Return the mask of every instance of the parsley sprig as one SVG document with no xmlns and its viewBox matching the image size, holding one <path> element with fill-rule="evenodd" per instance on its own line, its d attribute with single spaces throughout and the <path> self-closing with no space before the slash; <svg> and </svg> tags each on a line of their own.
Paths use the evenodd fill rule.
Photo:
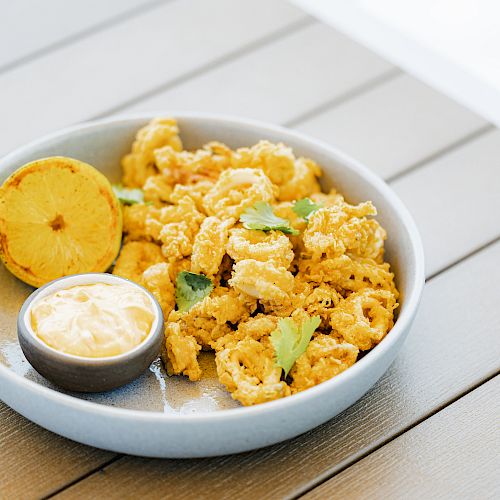
<svg viewBox="0 0 500 500">
<path fill-rule="evenodd" d="M 138 188 L 127 188 L 119 184 L 113 184 L 112 188 L 116 196 L 121 203 L 127 205 L 131 205 L 140 203 L 144 203 L 144 194 L 142 190 Z"/>
<path fill-rule="evenodd" d="M 276 365 L 283 369 L 286 377 L 296 361 L 306 350 L 314 332 L 318 327 L 321 321 L 319 316 L 315 316 L 304 321 L 298 326 L 292 318 L 283 318 L 279 320 L 277 329 L 272 332 L 270 338 L 272 344 L 275 350 L 276 360 Z"/>
<path fill-rule="evenodd" d="M 300 233 L 291 226 L 289 220 L 279 217 L 274 214 L 271 206 L 266 202 L 256 202 L 253 207 L 247 207 L 240 217 L 240 221 L 246 229 L 260 230 L 264 231 L 277 230 L 287 234 L 296 235 Z"/>
<path fill-rule="evenodd" d="M 321 208 L 322 208 L 322 204 L 317 204 L 308 198 L 305 198 L 294 202 L 292 209 L 297 215 L 307 221 L 308 221 L 311 215 Z"/>
<path fill-rule="evenodd" d="M 182 271 L 177 275 L 176 284 L 175 296 L 177 307 L 180 312 L 187 312 L 193 305 L 202 300 L 212 292 L 213 288 L 213 283 L 209 278 L 201 274 L 198 274 L 186 271 Z"/>
</svg>

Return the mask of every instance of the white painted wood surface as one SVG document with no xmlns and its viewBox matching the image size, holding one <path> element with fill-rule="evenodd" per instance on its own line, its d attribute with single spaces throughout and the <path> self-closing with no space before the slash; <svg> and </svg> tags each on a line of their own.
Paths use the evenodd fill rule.
<svg viewBox="0 0 500 500">
<path fill-rule="evenodd" d="M 399 450 L 418 422 L 430 422 L 425 435 L 432 436 L 433 420 L 453 401 L 475 397 L 483 382 L 499 369 L 500 243 L 493 243 L 500 235 L 500 159 L 500 136 L 480 118 L 412 78 L 329 27 L 323 26 L 282 0 L 186 0 L 102 2 L 100 10 L 94 9 L 95 0 L 66 2 L 49 0 L 43 9 L 35 2 L 22 0 L 9 6 L 10 23 L 2 17 L 0 60 L 0 154 L 39 135 L 91 117 L 134 111 L 181 109 L 204 110 L 238 114 L 289 125 L 340 147 L 387 179 L 414 214 L 424 239 L 429 280 L 411 337 L 394 365 L 372 391 L 346 412 L 321 427 L 287 443 L 240 456 L 197 461 L 153 461 L 119 457 L 56 437 L 23 419 L 0 403 L 0 471 L 0 496 L 36 498 L 62 490 L 64 496 L 150 496 L 153 483 L 156 495 L 186 498 L 218 493 L 220 497 L 279 497 L 300 495 L 333 476 L 350 478 L 350 465 L 367 456 L 351 468 L 377 466 L 386 449 Z M 397 475 L 387 492 L 404 493 L 400 477 L 410 471 L 402 464 L 389 462 L 381 472 Z M 456 462 L 442 460 L 436 478 L 449 477 Z M 482 428 L 466 436 L 487 446 Z M 366 493 L 377 497 L 377 490 L 367 484 Z M 98 472 L 110 459 L 115 462 Z M 475 458 L 480 468 L 482 455 Z"/>
<path fill-rule="evenodd" d="M 162 4 L 167 0 L 108 0 L 104 2 L 100 0 L 91 0 L 72 2 L 65 0 L 16 0 L 2 2 L 0 24 L 0 71 L 5 71 L 13 66 L 25 63 L 48 51 L 53 50 L 78 38 L 107 27 L 111 23 L 117 23 L 140 12 Z"/>
<path fill-rule="evenodd" d="M 298 129 L 337 146 L 372 168 L 380 175 L 387 178 L 422 161 L 459 140 L 485 126 L 485 121 L 422 83 L 407 75 L 402 74 L 383 84 L 373 87 L 358 97 L 303 121 Z"/>
<path fill-rule="evenodd" d="M 151 91 L 202 67 L 209 67 L 219 60 L 282 29 L 291 28 L 298 22 L 307 18 L 299 10 L 282 1 L 256 0 L 249 2 L 245 0 L 173 0 L 158 8 L 143 13 L 51 52 L 31 62 L 0 75 L 0 105 L 2 120 L 8 127 L 2 127 L 1 154 L 25 141 L 72 123 L 93 118 L 143 94 Z"/>
</svg>

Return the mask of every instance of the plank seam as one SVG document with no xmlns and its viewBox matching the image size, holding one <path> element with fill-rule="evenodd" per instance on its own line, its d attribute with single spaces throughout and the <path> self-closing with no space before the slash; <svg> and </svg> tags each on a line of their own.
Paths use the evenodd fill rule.
<svg viewBox="0 0 500 500">
<path fill-rule="evenodd" d="M 201 76 L 205 73 L 222 66 L 269 44 L 298 32 L 312 25 L 317 24 L 317 21 L 309 17 L 304 17 L 285 26 L 272 33 L 266 35 L 235 50 L 188 71 L 167 82 L 152 88 L 147 91 L 129 99 L 101 113 L 92 116 L 88 120 L 94 120 L 103 118 L 121 111 L 144 100 L 171 89 L 192 79 Z"/>
<path fill-rule="evenodd" d="M 155 9 L 176 0 L 154 0 L 152 1 L 132 8 L 105 21 L 95 24 L 89 28 L 83 29 L 45 46 L 39 49 L 34 50 L 23 56 L 10 62 L 0 66 L 0 75 L 19 67 L 67 46 L 100 32 L 131 19 L 141 14 Z"/>
<path fill-rule="evenodd" d="M 457 265 L 480 253 L 485 250 L 489 247 L 500 241 L 500 234 L 494 238 L 490 240 L 482 245 L 474 249 L 463 256 L 442 268 L 433 273 L 426 278 L 426 283 L 427 283 L 442 274 L 450 270 Z"/>
<path fill-rule="evenodd" d="M 391 68 L 391 69 L 352 88 L 348 91 L 343 93 L 336 97 L 308 110 L 301 114 L 284 123 L 284 126 L 289 127 L 294 127 L 300 123 L 332 109 L 367 92 L 388 82 L 404 74 L 399 68 Z"/>
<path fill-rule="evenodd" d="M 500 375 L 500 367 L 478 382 L 445 403 L 441 404 L 433 410 L 391 436 L 376 443 L 371 447 L 360 453 L 351 461 L 346 461 L 337 469 L 323 475 L 318 476 L 318 481 L 312 481 L 293 495 L 285 497 L 290 500 L 296 500 L 315 489 L 344 471 L 367 457 L 401 436 L 448 407 L 496 377 Z"/>
<path fill-rule="evenodd" d="M 444 156 L 475 140 L 491 131 L 497 129 L 494 125 L 490 123 L 482 126 L 463 136 L 457 140 L 450 143 L 446 146 L 437 150 L 424 158 L 410 165 L 397 173 L 392 175 L 385 179 L 387 183 L 391 183 L 402 178 L 407 175 L 425 166 L 433 161 L 438 159 L 442 156 Z"/>
<path fill-rule="evenodd" d="M 104 469 L 124 457 L 124 455 L 118 454 L 109 459 L 98 466 L 91 469 L 88 472 L 57 489 L 48 495 L 44 496 L 41 500 L 48 500 L 55 497 L 57 495 L 70 488 L 74 485 L 82 481 Z"/>
</svg>

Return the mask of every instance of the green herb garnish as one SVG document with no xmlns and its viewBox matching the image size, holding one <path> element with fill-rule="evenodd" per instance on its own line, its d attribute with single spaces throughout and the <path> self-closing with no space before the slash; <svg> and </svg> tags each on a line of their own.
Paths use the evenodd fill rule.
<svg viewBox="0 0 500 500">
<path fill-rule="evenodd" d="M 284 370 L 286 377 L 297 359 L 305 352 L 308 346 L 314 332 L 318 327 L 321 321 L 319 316 L 315 316 L 306 320 L 299 326 L 290 318 L 284 318 L 279 320 L 277 329 L 272 332 L 270 338 L 275 351 L 276 359 L 276 365 Z"/>
<path fill-rule="evenodd" d="M 322 207 L 322 205 L 314 203 L 309 198 L 305 198 L 294 202 L 292 209 L 298 216 L 308 221 L 310 216 Z"/>
<path fill-rule="evenodd" d="M 175 295 L 177 307 L 180 312 L 187 312 L 193 305 L 202 300 L 212 292 L 213 288 L 213 284 L 210 279 L 203 275 L 185 271 L 181 271 L 178 275 L 176 281 L 176 286 Z"/>
<path fill-rule="evenodd" d="M 240 217 L 240 221 L 246 229 L 260 230 L 264 231 L 277 230 L 282 231 L 283 233 L 295 235 L 299 234 L 299 231 L 291 227 L 289 220 L 279 217 L 274 214 L 271 206 L 265 202 L 256 202 L 253 207 L 250 207 L 245 210 Z"/>
<path fill-rule="evenodd" d="M 144 194 L 142 190 L 138 188 L 128 188 L 124 187 L 120 184 L 113 184 L 112 188 L 116 196 L 121 203 L 127 205 L 131 205 L 140 203 L 144 203 Z"/>
</svg>

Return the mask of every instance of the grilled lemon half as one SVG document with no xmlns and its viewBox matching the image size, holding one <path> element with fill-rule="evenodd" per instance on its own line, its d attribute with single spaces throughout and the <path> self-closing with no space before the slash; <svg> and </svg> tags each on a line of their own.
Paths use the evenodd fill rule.
<svg viewBox="0 0 500 500">
<path fill-rule="evenodd" d="M 105 272 L 119 253 L 122 235 L 122 216 L 120 204 L 116 197 L 108 180 L 92 166 L 74 159 L 63 157 L 51 157 L 29 163 L 14 172 L 0 187 L 0 257 L 9 271 L 26 283 L 38 287 L 54 279 L 71 274 L 90 272 Z"/>
</svg>

